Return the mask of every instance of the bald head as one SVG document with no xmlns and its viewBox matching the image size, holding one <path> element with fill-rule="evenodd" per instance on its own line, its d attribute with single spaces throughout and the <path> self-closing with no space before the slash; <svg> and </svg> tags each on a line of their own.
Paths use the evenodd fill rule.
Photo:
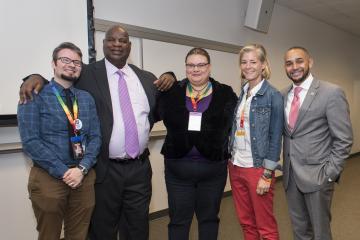
<svg viewBox="0 0 360 240">
<path fill-rule="evenodd" d="M 105 38 L 103 41 L 103 49 L 105 57 L 108 61 L 118 68 L 122 68 L 125 65 L 130 53 L 131 47 L 131 43 L 129 40 L 129 36 L 127 31 L 123 27 L 119 25 L 116 25 L 111 27 L 106 31 Z"/>
<path fill-rule="evenodd" d="M 122 32 L 126 35 L 128 36 L 128 33 L 125 28 L 124 28 L 120 25 L 113 25 L 115 26 L 111 26 L 106 32 L 105 36 L 106 38 L 110 36 L 111 36 L 114 31 Z"/>
</svg>

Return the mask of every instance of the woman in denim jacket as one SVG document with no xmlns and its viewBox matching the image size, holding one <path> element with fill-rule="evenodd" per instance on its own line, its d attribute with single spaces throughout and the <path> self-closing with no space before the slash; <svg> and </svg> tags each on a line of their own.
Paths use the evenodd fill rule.
<svg viewBox="0 0 360 240">
<path fill-rule="evenodd" d="M 269 84 L 267 79 L 270 77 L 270 69 L 266 54 L 264 47 L 258 44 L 251 44 L 242 48 L 240 52 L 240 68 L 242 80 L 244 80 L 245 84 L 240 95 L 234 116 L 232 130 L 230 138 L 230 150 L 232 154 L 231 162 L 229 162 L 229 170 L 233 196 L 236 210 L 246 240 L 264 239 L 269 240 L 279 239 L 279 235 L 276 220 L 273 213 L 274 179 L 274 170 L 278 168 L 278 164 L 281 147 L 281 142 L 283 127 L 283 98 L 279 91 Z"/>
</svg>

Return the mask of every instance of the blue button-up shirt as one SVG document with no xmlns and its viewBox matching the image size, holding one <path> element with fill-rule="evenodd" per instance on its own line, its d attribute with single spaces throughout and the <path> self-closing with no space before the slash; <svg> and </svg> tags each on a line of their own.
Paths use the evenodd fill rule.
<svg viewBox="0 0 360 240">
<path fill-rule="evenodd" d="M 89 169 L 96 163 L 96 157 L 99 153 L 101 142 L 100 127 L 94 100 L 90 94 L 85 91 L 70 87 L 73 102 L 76 95 L 79 109 L 79 118 L 82 122 L 82 129 L 80 130 L 85 153 L 82 160 L 74 160 L 70 154 L 69 144 L 68 119 L 53 91 L 51 86 L 55 86 L 65 101 L 65 93 L 64 88 L 53 80 L 47 84 L 39 94 L 34 96 L 34 100 L 24 105 L 18 105 L 18 124 L 21 138 L 24 150 L 36 164 L 47 171 L 52 176 L 56 178 L 61 179 L 70 166 L 81 165 Z"/>
</svg>

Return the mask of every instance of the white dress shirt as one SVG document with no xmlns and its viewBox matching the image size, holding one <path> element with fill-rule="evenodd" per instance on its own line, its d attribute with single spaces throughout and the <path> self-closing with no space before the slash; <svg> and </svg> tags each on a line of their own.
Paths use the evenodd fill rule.
<svg viewBox="0 0 360 240">
<path fill-rule="evenodd" d="M 147 148 L 149 137 L 150 125 L 148 117 L 150 110 L 149 102 L 144 89 L 138 77 L 127 63 L 121 70 L 124 74 L 124 77 L 128 88 L 130 99 L 134 113 L 137 126 L 140 149 L 140 154 Z M 113 128 L 109 146 L 109 158 L 123 158 L 128 157 L 125 151 L 125 133 L 123 120 L 119 97 L 118 86 L 119 75 L 117 74 L 118 68 L 105 59 L 105 63 L 108 81 L 110 90 L 113 114 Z"/>
<path fill-rule="evenodd" d="M 299 94 L 300 100 L 300 108 L 302 104 L 303 103 L 307 93 L 312 83 L 313 79 L 313 77 L 311 73 L 310 73 L 308 77 L 306 78 L 304 82 L 303 82 L 298 86 L 294 84 L 293 85 L 292 89 L 289 91 L 285 109 L 286 117 L 287 124 L 289 124 L 289 116 L 292 102 L 294 97 L 294 88 L 297 87 L 301 87 L 302 89 Z"/>
<path fill-rule="evenodd" d="M 253 98 L 263 85 L 264 80 L 263 80 L 249 91 L 250 96 L 247 96 L 249 86 L 248 82 L 243 89 L 244 93 L 240 104 L 237 110 L 236 117 L 237 131 L 240 127 L 240 121 L 242 112 L 244 109 L 244 125 L 245 135 L 244 137 L 245 147 L 240 142 L 239 137 L 235 136 L 233 151 L 232 155 L 233 157 L 232 161 L 234 165 L 241 167 L 250 168 L 254 166 L 251 148 L 250 131 L 250 110 L 251 102 Z"/>
</svg>

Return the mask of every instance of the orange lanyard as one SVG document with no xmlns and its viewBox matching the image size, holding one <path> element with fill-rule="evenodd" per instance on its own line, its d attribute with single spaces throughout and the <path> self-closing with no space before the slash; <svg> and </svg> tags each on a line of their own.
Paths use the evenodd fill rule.
<svg viewBox="0 0 360 240">
<path fill-rule="evenodd" d="M 240 121 L 240 128 L 243 129 L 244 129 L 245 114 L 247 101 L 247 98 L 251 96 L 252 95 L 248 96 L 248 92 L 245 96 L 245 99 L 244 106 L 241 112 Z"/>
</svg>

